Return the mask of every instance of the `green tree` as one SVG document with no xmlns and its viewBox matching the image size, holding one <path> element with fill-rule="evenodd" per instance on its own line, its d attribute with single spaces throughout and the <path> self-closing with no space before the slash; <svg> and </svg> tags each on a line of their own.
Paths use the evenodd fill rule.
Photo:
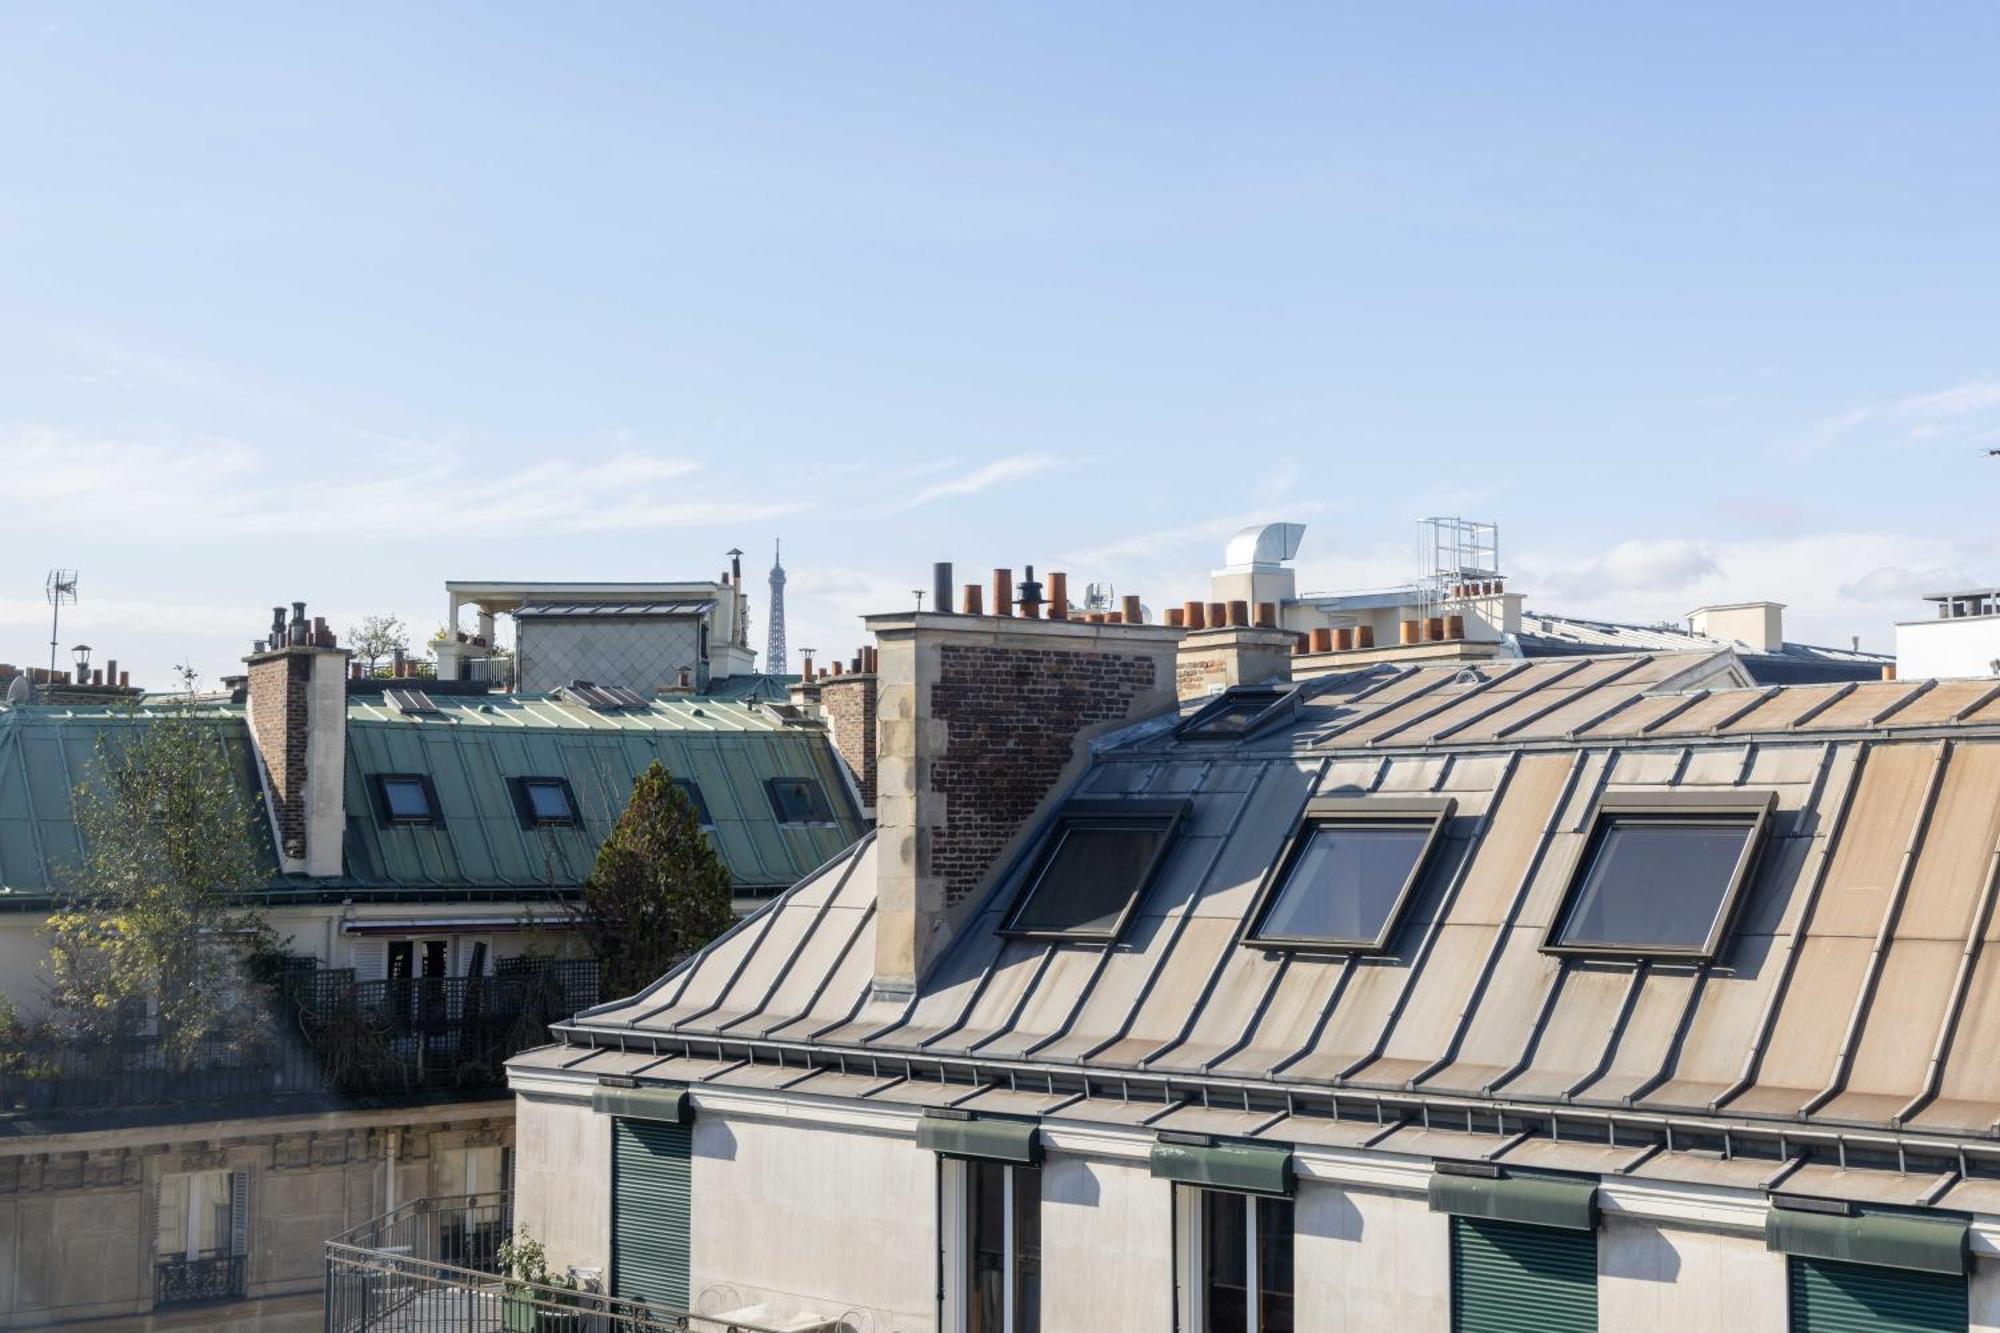
<svg viewBox="0 0 2000 1333">
<path fill-rule="evenodd" d="M 359 626 L 348 629 L 347 645 L 356 658 L 365 663 L 367 673 L 372 676 L 381 660 L 393 658 L 398 649 L 407 652 L 409 645 L 407 626 L 398 616 L 385 614 L 366 616 Z"/>
<path fill-rule="evenodd" d="M 681 959 L 719 935 L 731 923 L 731 878 L 699 826 L 688 796 L 656 760 L 636 779 L 628 805 L 600 850 L 592 873 L 585 885 L 580 916 L 585 940 L 603 968 L 602 983 L 606 996 L 627 996 L 654 982 Z"/>
<path fill-rule="evenodd" d="M 263 886 L 267 871 L 253 835 L 253 813 L 244 800 L 220 729 L 197 715 L 191 689 L 187 700 L 143 721 L 107 729 L 98 741 L 95 780 L 77 788 L 77 811 L 85 849 L 78 880 L 44 926 L 51 952 L 53 1025 L 69 1039 L 99 1042 L 118 1034 L 134 1015 L 152 1011 L 167 1059 L 177 1068 L 193 1064 L 205 1040 L 222 1034 L 247 1001 L 245 959 L 272 950 L 275 938 L 259 914 L 240 905 L 241 895 Z"/>
</svg>

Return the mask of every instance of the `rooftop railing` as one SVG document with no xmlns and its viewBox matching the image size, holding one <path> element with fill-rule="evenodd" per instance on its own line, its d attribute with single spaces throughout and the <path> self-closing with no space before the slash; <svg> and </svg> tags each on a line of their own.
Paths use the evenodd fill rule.
<svg viewBox="0 0 2000 1333">
<path fill-rule="evenodd" d="M 571 1283 L 526 1281 L 504 1274 L 499 1243 L 512 1232 L 512 1209 L 509 1195 L 491 1194 L 414 1201 L 326 1243 L 325 1333 L 846 1333 L 842 1320 L 790 1317 L 778 1323 L 761 1323 L 749 1311 L 700 1313 L 615 1297 L 603 1291 L 597 1274 L 572 1271 Z"/>
</svg>

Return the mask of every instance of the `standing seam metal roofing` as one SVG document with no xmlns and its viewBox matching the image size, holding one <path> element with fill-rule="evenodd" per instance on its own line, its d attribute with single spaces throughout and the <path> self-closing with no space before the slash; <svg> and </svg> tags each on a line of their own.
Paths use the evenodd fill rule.
<svg viewBox="0 0 2000 1333">
<path fill-rule="evenodd" d="M 875 843 L 866 841 L 640 996 L 578 1015 L 566 1038 L 581 1044 L 636 1045 L 784 1041 L 777 1058 L 913 1073 L 923 1061 L 980 1081 L 1163 1080 L 1220 1097 L 1350 1095 L 1462 1106 L 1470 1128 L 1478 1109 L 1643 1118 L 1811 1136 L 1816 1130 L 1988 1139 L 2000 1132 L 2000 1068 L 1988 1056 L 2000 1022 L 2000 931 L 1993 910 L 2000 854 L 2000 705 L 1989 683 L 1863 683 L 1818 691 L 1738 689 L 1693 692 L 1665 708 L 1647 689 L 1685 676 L 1707 656 L 1671 654 L 1456 670 L 1380 668 L 1318 684 L 1291 726 L 1239 742 L 1181 741 L 1157 728 L 1097 755 L 1076 793 L 1186 797 L 1191 807 L 1182 837 L 1115 948 L 1005 937 L 997 929 L 1018 885 L 1019 864 L 1000 876 L 909 1003 L 871 995 Z M 1710 960 L 1579 958 L 1542 949 L 1605 793 L 1773 792 L 1773 826 L 1730 933 Z M 1450 795 L 1458 806 L 1410 908 L 1381 957 L 1289 952 L 1241 942 L 1254 895 L 1310 796 Z"/>
</svg>

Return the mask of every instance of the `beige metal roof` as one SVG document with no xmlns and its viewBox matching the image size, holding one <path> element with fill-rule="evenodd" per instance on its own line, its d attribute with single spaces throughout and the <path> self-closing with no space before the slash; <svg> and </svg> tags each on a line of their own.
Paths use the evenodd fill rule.
<svg viewBox="0 0 2000 1333">
<path fill-rule="evenodd" d="M 2000 1125 L 2000 926 L 1992 910 L 2000 830 L 2000 714 L 1988 686 L 1889 682 L 1650 695 L 1653 685 L 1701 676 L 1707 658 L 1667 655 L 1416 670 L 1381 668 L 1332 681 L 1280 732 L 1219 744 L 1152 735 L 1099 755 L 1078 791 L 1188 798 L 1184 830 L 1115 948 L 1003 937 L 998 930 L 1018 884 L 997 883 L 909 1004 L 870 998 L 876 844 L 866 840 L 647 994 L 581 1016 L 572 1040 L 770 1038 L 847 1060 L 935 1061 L 960 1071 L 947 1086 L 915 1076 L 873 1089 L 875 1098 L 940 1105 L 1026 1068 L 1090 1084 L 1005 1094 L 1024 1113 L 1262 1135 L 1446 1156 L 1453 1127 L 1372 1126 L 1289 1104 L 1298 1095 L 1500 1106 L 1500 1122 L 1464 1128 L 1486 1153 L 1522 1130 L 1508 1110 L 1736 1127 L 1736 1132 L 1916 1133 L 1983 1141 Z M 1768 839 L 1721 950 L 1709 961 L 1582 958 L 1543 949 L 1603 793 L 1770 792 L 1776 804 Z M 1451 795 L 1458 804 L 1404 917 L 1380 956 L 1291 953 L 1243 943 L 1254 896 L 1310 796 Z M 1719 1179 L 1778 1173 L 1781 1156 L 1714 1161 L 1683 1151 L 1646 1159 L 1643 1141 L 1557 1141 L 1539 1132 L 1507 1153 L 1518 1164 Z"/>
</svg>

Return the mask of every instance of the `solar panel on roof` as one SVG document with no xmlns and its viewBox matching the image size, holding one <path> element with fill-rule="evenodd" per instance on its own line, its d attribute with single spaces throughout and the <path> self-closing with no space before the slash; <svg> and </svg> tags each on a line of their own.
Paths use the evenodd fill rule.
<svg viewBox="0 0 2000 1333">
<path fill-rule="evenodd" d="M 390 689 L 385 692 L 385 699 L 402 714 L 417 714 L 436 713 L 440 711 L 436 705 L 424 691 L 415 689 Z"/>
</svg>

